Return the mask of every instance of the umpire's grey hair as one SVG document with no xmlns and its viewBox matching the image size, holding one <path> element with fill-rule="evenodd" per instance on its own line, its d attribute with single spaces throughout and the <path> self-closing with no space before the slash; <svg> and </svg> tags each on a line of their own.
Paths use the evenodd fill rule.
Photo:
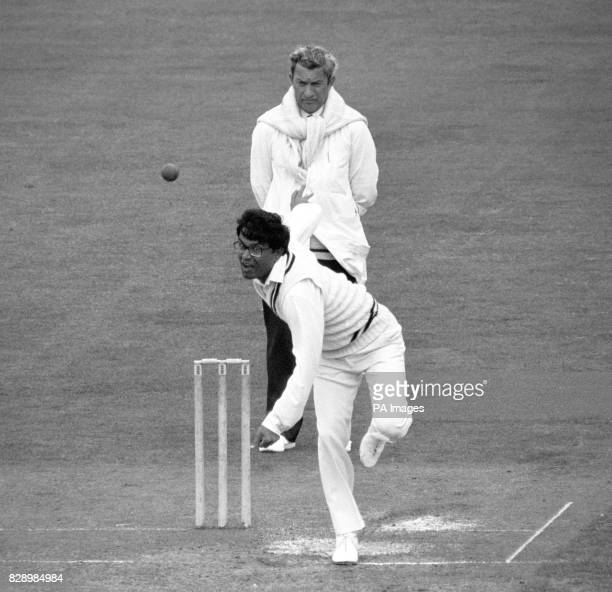
<svg viewBox="0 0 612 592">
<path fill-rule="evenodd" d="M 324 72 L 327 76 L 328 80 L 335 76 L 338 69 L 338 60 L 329 51 L 319 46 L 308 45 L 296 48 L 290 55 L 291 75 L 293 77 L 296 65 L 299 64 L 309 69 L 313 69 L 322 67 Z"/>
</svg>

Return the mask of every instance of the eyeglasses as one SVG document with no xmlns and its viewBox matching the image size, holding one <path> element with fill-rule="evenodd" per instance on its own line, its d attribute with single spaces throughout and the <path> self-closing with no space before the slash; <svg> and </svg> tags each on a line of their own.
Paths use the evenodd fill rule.
<svg viewBox="0 0 612 592">
<path fill-rule="evenodd" d="M 234 251 L 238 253 L 242 253 L 247 250 L 252 257 L 256 258 L 260 258 L 265 250 L 269 250 L 271 247 L 263 247 L 260 245 L 247 246 L 241 240 L 236 240 L 233 244 Z"/>
</svg>

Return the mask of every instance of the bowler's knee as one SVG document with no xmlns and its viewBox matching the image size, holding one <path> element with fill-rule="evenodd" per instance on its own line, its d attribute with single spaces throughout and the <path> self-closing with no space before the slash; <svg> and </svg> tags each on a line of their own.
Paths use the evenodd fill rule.
<svg viewBox="0 0 612 592">
<path fill-rule="evenodd" d="M 329 446 L 339 442 L 346 446 L 347 435 L 349 430 L 348 426 L 340 422 L 334 423 L 324 422 L 326 423 L 319 422 L 317 428 L 319 443 L 324 446 Z"/>
</svg>

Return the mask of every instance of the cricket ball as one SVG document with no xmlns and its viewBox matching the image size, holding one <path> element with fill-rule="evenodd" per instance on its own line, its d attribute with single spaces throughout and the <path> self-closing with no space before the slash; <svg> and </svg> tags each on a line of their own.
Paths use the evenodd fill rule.
<svg viewBox="0 0 612 592">
<path fill-rule="evenodd" d="M 161 171 L 162 178 L 168 182 L 172 182 L 176 180 L 179 174 L 179 170 L 177 166 L 173 164 L 169 163 L 164 165 Z"/>
</svg>

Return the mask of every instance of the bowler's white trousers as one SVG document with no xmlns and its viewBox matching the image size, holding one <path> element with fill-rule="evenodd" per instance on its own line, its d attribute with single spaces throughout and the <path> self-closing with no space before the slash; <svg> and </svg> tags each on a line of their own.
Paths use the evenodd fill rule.
<svg viewBox="0 0 612 592">
<path fill-rule="evenodd" d="M 346 447 L 350 438 L 351 422 L 354 401 L 364 373 L 367 381 L 369 373 L 391 372 L 401 380 L 405 380 L 405 348 L 401 327 L 391 312 L 384 305 L 379 305 L 379 313 L 375 321 L 377 325 L 384 324 L 382 332 L 372 341 L 361 348 L 339 357 L 330 357 L 324 353 L 313 385 L 314 402 L 317 421 L 319 469 L 325 498 L 330 512 L 334 531 L 338 534 L 361 530 L 365 524 L 353 496 L 354 468 Z M 389 442 L 393 442 L 406 435 L 412 422 L 411 414 L 398 418 L 372 418 L 369 431 Z"/>
</svg>

